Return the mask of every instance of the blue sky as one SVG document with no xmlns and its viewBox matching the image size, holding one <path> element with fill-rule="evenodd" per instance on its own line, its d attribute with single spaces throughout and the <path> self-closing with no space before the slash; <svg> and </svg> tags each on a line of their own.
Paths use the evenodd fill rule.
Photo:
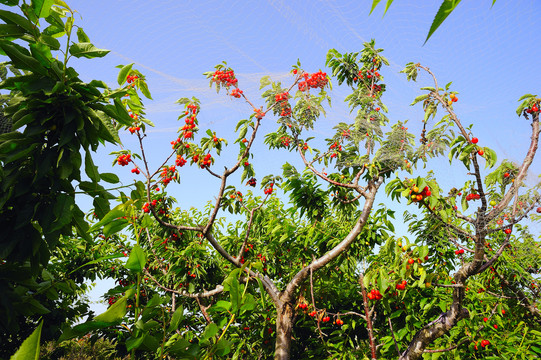
<svg viewBox="0 0 541 360">
<path fill-rule="evenodd" d="M 360 51 L 363 42 L 375 38 L 377 46 L 385 49 L 384 54 L 392 65 L 382 71 L 388 90 L 384 97 L 392 121 L 410 119 L 410 129 L 420 129 L 422 108 L 408 106 L 421 92 L 418 88 L 432 85 L 429 77 L 421 76 L 416 84 L 407 82 L 405 76 L 399 72 L 408 61 L 419 62 L 436 72 L 441 85 L 453 80 L 452 90 L 460 92 L 455 109 L 465 124 L 474 123 L 473 131 L 482 145 L 494 148 L 500 157 L 518 160 L 525 154 L 530 127 L 527 121 L 516 116 L 517 99 L 524 93 L 541 93 L 540 50 L 538 43 L 541 32 L 541 3 L 536 0 L 499 1 L 491 8 L 492 0 L 463 1 L 423 47 L 425 36 L 442 0 L 417 0 L 395 1 L 383 18 L 384 1 L 369 17 L 370 1 L 349 0 L 345 1 L 209 1 L 78 0 L 67 3 L 82 16 L 75 22 L 82 27 L 96 46 L 112 51 L 104 59 L 77 60 L 72 63 L 84 80 L 101 79 L 116 87 L 116 65 L 131 63 L 146 75 L 154 100 L 145 102 L 148 117 L 156 124 L 146 139 L 152 165 L 158 166 L 167 152 L 180 124 L 176 121 L 181 109 L 173 103 L 179 98 L 195 96 L 203 100 L 199 126 L 204 130 L 210 127 L 220 136 L 230 140 L 230 153 L 225 155 L 223 164 L 229 164 L 236 154 L 232 129 L 237 122 L 252 113 L 248 105 L 211 90 L 202 74 L 224 60 L 236 71 L 240 88 L 260 106 L 259 78 L 265 75 L 285 83 L 292 81 L 289 72 L 298 58 L 307 72 L 324 70 L 326 52 L 331 48 L 344 52 Z M 216 183 L 204 176 L 201 171 L 186 170 L 181 185 L 171 190 L 183 207 L 200 206 L 216 194 Z M 347 94 L 346 89 L 335 87 L 332 92 L 333 106 L 315 129 L 315 136 L 326 137 L 336 123 L 352 119 L 342 100 Z M 280 166 L 291 154 L 266 152 L 261 136 L 255 148 L 254 162 L 259 177 L 272 172 L 280 174 Z M 445 173 L 441 181 L 450 187 L 464 178 L 464 173 L 439 164 L 436 170 Z M 108 147 L 99 153 L 100 171 L 109 171 L 114 157 L 106 155 L 117 148 Z M 135 147 L 135 138 L 127 134 L 122 136 L 125 147 Z M 128 183 L 132 176 L 127 167 L 113 170 L 124 174 L 122 179 Z M 262 130 L 267 133 L 276 127 L 272 120 L 266 118 Z M 537 160 L 530 181 L 541 171 Z"/>
</svg>

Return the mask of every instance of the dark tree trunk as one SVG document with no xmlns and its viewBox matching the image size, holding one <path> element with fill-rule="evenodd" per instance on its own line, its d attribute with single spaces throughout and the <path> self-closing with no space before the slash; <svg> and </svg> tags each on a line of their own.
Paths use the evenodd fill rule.
<svg viewBox="0 0 541 360">
<path fill-rule="evenodd" d="M 293 323 L 294 312 L 293 305 L 288 302 L 284 302 L 277 310 L 276 335 L 276 339 L 274 360 L 286 360 L 290 359 L 291 344 Z"/>
</svg>

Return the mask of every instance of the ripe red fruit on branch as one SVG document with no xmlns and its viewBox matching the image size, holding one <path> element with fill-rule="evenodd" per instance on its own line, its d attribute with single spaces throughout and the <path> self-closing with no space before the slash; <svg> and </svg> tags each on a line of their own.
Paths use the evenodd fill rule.
<svg viewBox="0 0 541 360">
<path fill-rule="evenodd" d="M 479 151 L 478 149 L 478 154 L 481 156 L 485 155 L 484 154 L 484 152 L 481 148 Z"/>
<path fill-rule="evenodd" d="M 490 343 L 488 340 L 482 340 L 481 343 L 481 345 L 483 348 L 491 344 Z"/>
<path fill-rule="evenodd" d="M 342 326 L 344 323 L 341 319 L 337 319 L 336 321 L 336 325 Z"/>
<path fill-rule="evenodd" d="M 116 161 L 119 165 L 124 166 L 128 165 L 132 160 L 131 159 L 131 155 L 129 154 L 122 154 L 124 155 L 119 155 Z"/>
<path fill-rule="evenodd" d="M 507 228 L 504 230 L 505 234 L 509 234 L 507 235 L 511 234 L 512 231 L 511 228 Z"/>
<path fill-rule="evenodd" d="M 243 91 L 237 88 L 236 88 L 231 91 L 231 96 L 235 97 L 236 98 L 240 98 L 243 92 Z"/>
<path fill-rule="evenodd" d="M 411 259 L 408 259 L 408 264 L 413 264 L 414 263 L 414 259 L 413 258 L 409 258 Z"/>
<path fill-rule="evenodd" d="M 471 141 L 473 144 L 477 144 L 478 142 L 478 138 L 474 137 L 471 139 Z"/>
</svg>

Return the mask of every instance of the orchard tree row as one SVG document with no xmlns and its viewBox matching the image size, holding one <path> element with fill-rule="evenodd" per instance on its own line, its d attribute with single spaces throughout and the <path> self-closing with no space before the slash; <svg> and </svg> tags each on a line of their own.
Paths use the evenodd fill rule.
<svg viewBox="0 0 541 360">
<path fill-rule="evenodd" d="M 92 343 L 104 338 L 115 344 L 114 356 L 131 358 L 226 359 L 332 359 L 531 358 L 541 356 L 541 320 L 539 290 L 541 255 L 538 240 L 527 226 L 540 221 L 541 205 L 537 185 L 529 187 L 525 181 L 538 149 L 540 97 L 529 94 L 522 97 L 516 114 L 532 128 L 521 163 L 498 159 L 472 125 L 461 123 L 458 89 L 442 85 L 427 66 L 409 62 L 402 73 L 413 82 L 420 73 L 430 81 L 413 103 L 424 113 L 419 136 L 409 131 L 407 122 L 387 118 L 385 73 L 388 62 L 372 40 L 352 54 L 329 50 L 325 64 L 329 73 L 295 64 L 284 84 L 263 76 L 259 94 L 249 94 L 225 62 L 204 74 L 219 93 L 245 105 L 246 116 L 235 124 L 236 139 L 198 126 L 206 105 L 193 96 L 179 99 L 179 130 L 171 140 L 171 149 L 160 164 L 149 163 L 148 128 L 155 125 L 146 116 L 144 102 L 152 99 L 144 75 L 130 64 L 119 66 L 117 90 L 97 79 L 85 84 L 68 64 L 71 57 L 104 57 L 108 51 L 96 48 L 82 29 L 74 23 L 74 11 L 61 0 L 33 2 L 3 1 L 11 10 L 0 10 L 0 49 L 7 59 L 0 70 L 3 112 L 0 140 L 0 226 L 0 290 L 1 356 L 39 353 L 39 341 L 54 340 L 59 352 L 72 338 Z M 332 119 L 331 82 L 350 91 L 345 100 L 351 111 L 349 122 L 338 123 L 328 138 L 321 138 L 315 130 L 322 116 Z M 109 309 L 95 316 L 81 298 L 87 289 L 86 281 L 114 277 L 117 285 L 105 295 Z M 110 156 L 122 177 L 133 175 L 133 184 L 119 187 L 119 175 L 99 172 L 91 155 L 105 141 L 119 146 Z M 263 165 L 252 162 L 256 143 L 267 145 L 265 156 L 278 153 L 285 160 L 280 174 L 262 173 Z M 444 187 L 445 175 L 422 170 L 428 164 L 449 164 L 464 182 L 450 189 Z M 189 188 L 181 181 L 186 176 L 214 177 L 216 190 Z M 208 201 L 207 206 L 194 210 L 169 195 L 186 192 Z M 76 193 L 92 196 L 94 208 L 86 215 L 75 202 Z M 136 137 L 139 147 L 132 149 L 122 147 L 120 136 Z M 405 220 L 409 233 L 396 233 L 395 224 Z M 273 131 L 262 135 L 262 123 L 275 124 Z M 395 212 L 405 204 L 408 208 L 402 221 Z M 375 204 L 376 198 L 385 198 L 385 204 Z"/>
</svg>

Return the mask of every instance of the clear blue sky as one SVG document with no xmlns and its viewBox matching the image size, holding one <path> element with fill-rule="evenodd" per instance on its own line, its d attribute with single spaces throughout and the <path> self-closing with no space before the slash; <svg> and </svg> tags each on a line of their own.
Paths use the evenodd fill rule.
<svg viewBox="0 0 541 360">
<path fill-rule="evenodd" d="M 232 126 L 252 112 L 247 105 L 210 90 L 203 74 L 225 59 L 236 71 L 240 88 L 258 104 L 262 105 L 258 90 L 259 78 L 266 74 L 287 84 L 291 67 L 299 58 L 306 71 L 313 72 L 324 68 L 326 52 L 332 47 L 342 52 L 360 51 L 363 42 L 375 38 L 377 46 L 385 49 L 384 55 L 390 60 L 392 66 L 382 71 L 388 86 L 384 99 L 390 110 L 391 121 L 410 119 L 410 129 L 419 129 L 423 114 L 421 107 L 410 107 L 411 100 L 421 93 L 419 87 L 432 85 L 428 77 L 420 76 L 418 84 L 408 83 L 400 71 L 408 61 L 420 62 L 436 72 L 441 85 L 453 80 L 452 89 L 459 92 L 459 100 L 455 108 L 465 124 L 474 123 L 473 131 L 482 145 L 494 148 L 501 158 L 519 159 L 525 154 L 530 124 L 516 116 L 517 98 L 526 93 L 541 94 L 541 50 L 538 44 L 541 31 L 541 2 L 534 0 L 499 1 L 491 8 L 492 0 L 463 1 L 423 47 L 425 36 L 442 0 L 396 0 L 382 19 L 385 0 L 372 15 L 368 16 L 372 0 L 327 1 L 208 1 L 76 0 L 67 3 L 83 17 L 75 23 L 82 26 L 96 46 L 111 50 L 110 54 L 99 60 L 77 60 L 72 63 L 84 80 L 101 79 L 116 87 L 116 65 L 131 63 L 146 75 L 154 100 L 146 101 L 147 115 L 157 126 L 149 133 L 147 144 L 152 150 L 151 163 L 157 167 L 168 150 L 179 125 L 176 121 L 181 109 L 173 102 L 179 98 L 195 96 L 202 99 L 201 130 L 211 127 L 221 136 L 233 140 Z M 215 182 L 202 176 L 202 171 L 188 171 L 182 175 L 182 186 L 171 192 L 181 201 L 181 207 L 199 206 L 212 199 L 216 192 Z M 334 104 L 315 131 L 316 136 L 326 137 L 333 125 L 351 118 L 342 101 L 346 94 L 344 89 L 334 88 Z M 261 137 L 255 148 L 255 165 L 259 177 L 278 170 L 288 153 L 265 153 Z M 117 149 L 110 147 L 100 153 L 100 171 L 108 171 L 114 158 L 106 154 Z M 444 183 L 450 186 L 464 176 L 445 169 Z M 126 134 L 123 138 L 124 146 L 134 148 L 135 138 Z M 270 118 L 262 125 L 265 133 L 276 127 Z M 129 181 L 132 175 L 127 168 L 116 168 L 115 172 L 125 173 L 124 180 Z M 231 154 L 226 160 L 236 156 L 236 146 L 230 146 Z M 534 171 L 538 175 L 541 168 L 537 160 Z"/>
</svg>

